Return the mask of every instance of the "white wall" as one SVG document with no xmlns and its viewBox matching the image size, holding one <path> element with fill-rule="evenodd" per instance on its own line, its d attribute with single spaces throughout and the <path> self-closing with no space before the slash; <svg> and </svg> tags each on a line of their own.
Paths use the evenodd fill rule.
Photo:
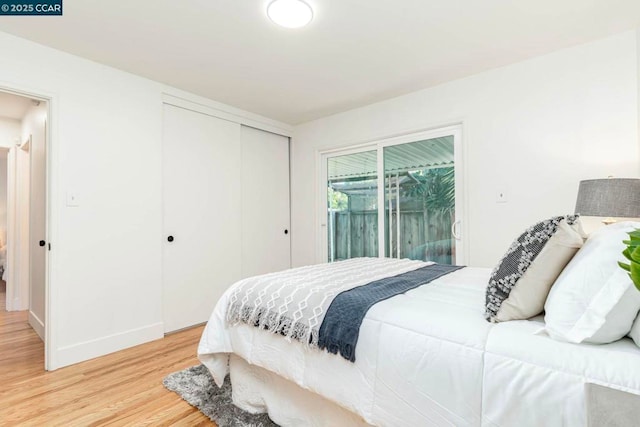
<svg viewBox="0 0 640 427">
<path fill-rule="evenodd" d="M 29 151 L 18 148 L 12 148 L 15 152 L 15 203 L 15 236 L 11 235 L 8 250 L 10 256 L 13 260 L 10 267 L 16 269 L 10 276 L 9 285 L 17 289 L 16 298 L 13 303 L 13 310 L 28 310 L 30 297 L 29 292 L 29 242 L 30 236 L 29 231 L 30 155 Z M 23 123 L 22 134 L 20 138 L 21 143 L 25 143 L 29 138 Z"/>
<path fill-rule="evenodd" d="M 7 220 L 7 150 L 0 150 L 0 248 L 5 248 L 0 256 L 3 256 L 4 267 L 6 270 L 6 247 L 5 249 L 6 242 Z"/>
<path fill-rule="evenodd" d="M 0 172 L 0 192 L 2 192 L 2 206 L 0 209 L 0 238 L 4 246 L 5 270 L 7 269 L 8 260 L 7 242 L 7 235 L 8 217 L 7 202 L 8 180 L 8 150 L 4 150 L 2 161 L 2 169 Z M 14 119 L 4 117 L 0 117 L 0 147 L 6 148 L 15 147 L 15 144 L 19 142 L 21 131 L 21 121 Z M 15 296 L 13 290 L 8 288 L 7 291 L 7 309 L 13 309 Z"/>
<path fill-rule="evenodd" d="M 0 165 L 0 239 L 3 245 L 6 244 L 7 214 L 7 152 L 6 150 L 1 154 Z M 9 148 L 14 146 L 20 137 L 21 131 L 21 121 L 4 117 L 0 117 L 0 147 L 5 147 Z"/>
<path fill-rule="evenodd" d="M 0 165 L 0 238 L 2 244 L 6 244 L 7 212 L 7 152 L 6 150 L 1 154 Z M 21 121 L 4 117 L 0 117 L 0 147 L 5 147 L 9 148 L 14 146 L 20 137 L 21 131 Z"/>
<path fill-rule="evenodd" d="M 288 127 L 270 120 L 181 92 L 158 83 L 39 45 L 4 33 L 0 33 L 2 64 L 0 68 L 0 86 L 53 97 L 50 123 L 52 135 L 50 158 L 50 211 L 49 237 L 52 247 L 49 257 L 51 317 L 48 321 L 50 353 L 48 357 L 50 370 L 55 368 L 162 337 L 161 270 L 161 129 L 163 92 L 191 98 L 218 110 L 230 111 L 233 116 L 249 117 L 253 122 L 267 123 L 276 127 Z M 65 199 L 69 192 L 76 193 L 79 207 L 67 207 Z"/>
<path fill-rule="evenodd" d="M 637 60 L 637 65 L 638 85 L 637 89 L 638 91 L 637 101 L 638 103 L 638 134 L 640 138 L 640 27 L 636 32 L 636 44 L 637 52 L 636 56 Z"/>
<path fill-rule="evenodd" d="M 160 154 L 161 86 L 156 83 L 65 54 L 6 34 L 0 34 L 0 49 L 3 53 L 3 65 L 0 69 L 0 85 L 53 96 L 52 140 L 52 221 L 49 232 L 53 251 L 49 256 L 52 293 L 51 345 L 50 368 L 58 367 L 162 336 L 162 318 L 160 300 Z M 65 207 L 65 193 L 76 191 L 81 201 L 78 208 Z"/>
<path fill-rule="evenodd" d="M 465 178 L 465 222 L 463 226 L 468 250 L 467 265 L 493 266 L 511 242 L 525 227 L 548 216 L 573 212 L 578 185 L 581 179 L 613 176 L 620 177 L 637 177 L 639 172 L 638 121 L 638 51 L 635 31 L 618 35 L 375 104 L 296 126 L 293 146 L 292 199 L 293 225 L 293 266 L 316 263 L 317 239 L 320 221 L 317 209 L 316 167 L 315 157 L 318 150 L 343 146 L 452 123 L 463 123 Z M 495 192 L 499 189 L 507 189 L 509 203 L 497 204 Z"/>
<path fill-rule="evenodd" d="M 4 117 L 0 117 L 0 147 L 10 147 L 15 146 L 16 142 L 18 142 L 21 134 L 21 121 Z"/>
</svg>

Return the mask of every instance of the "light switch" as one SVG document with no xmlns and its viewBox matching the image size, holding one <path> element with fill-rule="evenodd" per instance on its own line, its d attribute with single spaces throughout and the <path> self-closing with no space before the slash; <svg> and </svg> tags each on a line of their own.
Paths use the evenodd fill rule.
<svg viewBox="0 0 640 427">
<path fill-rule="evenodd" d="M 506 190 L 502 189 L 499 189 L 496 193 L 496 202 L 499 203 L 506 203 L 508 200 Z"/>
<path fill-rule="evenodd" d="M 67 192 L 66 203 L 67 207 L 78 207 L 79 205 L 79 198 L 77 193 L 73 192 Z"/>
</svg>

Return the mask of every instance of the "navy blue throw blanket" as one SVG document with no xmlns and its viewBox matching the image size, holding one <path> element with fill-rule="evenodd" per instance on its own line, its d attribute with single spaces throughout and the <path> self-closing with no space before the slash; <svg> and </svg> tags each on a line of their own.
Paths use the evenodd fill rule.
<svg viewBox="0 0 640 427">
<path fill-rule="evenodd" d="M 395 276 L 382 279 L 342 292 L 335 297 L 328 309 L 320 328 L 318 346 L 334 354 L 340 353 L 340 355 L 351 362 L 355 362 L 355 349 L 358 339 L 360 327 L 367 312 L 374 304 L 403 293 L 464 267 L 438 264 L 433 264 L 425 267 Z"/>
</svg>

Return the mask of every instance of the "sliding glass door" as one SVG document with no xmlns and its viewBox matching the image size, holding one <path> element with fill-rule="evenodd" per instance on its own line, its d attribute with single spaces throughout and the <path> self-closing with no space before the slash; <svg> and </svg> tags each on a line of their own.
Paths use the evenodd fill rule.
<svg viewBox="0 0 640 427">
<path fill-rule="evenodd" d="M 378 240 L 378 193 L 377 150 L 371 150 L 336 156 L 327 158 L 327 187 L 328 261 L 332 261 L 358 257 L 377 257 L 379 253 Z"/>
<path fill-rule="evenodd" d="M 455 239 L 452 233 L 452 227 L 455 221 L 455 181 L 454 136 L 446 136 L 414 142 L 384 147 L 385 227 L 386 245 L 385 256 L 390 257 L 432 261 L 445 264 L 455 264 Z"/>
<path fill-rule="evenodd" d="M 399 137 L 376 142 L 358 149 L 340 150 L 322 154 L 322 181 L 325 186 L 322 207 L 326 220 L 323 224 L 323 259 L 329 262 L 361 256 L 381 256 L 431 261 L 446 264 L 462 264 L 462 242 L 460 231 L 462 182 L 461 177 L 460 128 L 453 127 L 444 129 Z"/>
</svg>

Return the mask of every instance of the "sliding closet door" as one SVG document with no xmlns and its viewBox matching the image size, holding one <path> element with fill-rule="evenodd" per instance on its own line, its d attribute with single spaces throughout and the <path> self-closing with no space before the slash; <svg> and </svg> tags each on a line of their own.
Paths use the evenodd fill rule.
<svg viewBox="0 0 640 427">
<path fill-rule="evenodd" d="M 241 162 L 240 125 L 207 115 L 168 105 L 164 105 L 163 161 L 163 296 L 164 323 L 166 333 L 207 321 L 217 301 L 227 287 L 241 277 L 241 241 L 240 237 L 241 221 Z"/>
<path fill-rule="evenodd" d="M 243 277 L 283 270 L 290 267 L 290 222 L 289 155 L 289 138 L 248 127 L 242 126 L 242 273 Z"/>
</svg>

